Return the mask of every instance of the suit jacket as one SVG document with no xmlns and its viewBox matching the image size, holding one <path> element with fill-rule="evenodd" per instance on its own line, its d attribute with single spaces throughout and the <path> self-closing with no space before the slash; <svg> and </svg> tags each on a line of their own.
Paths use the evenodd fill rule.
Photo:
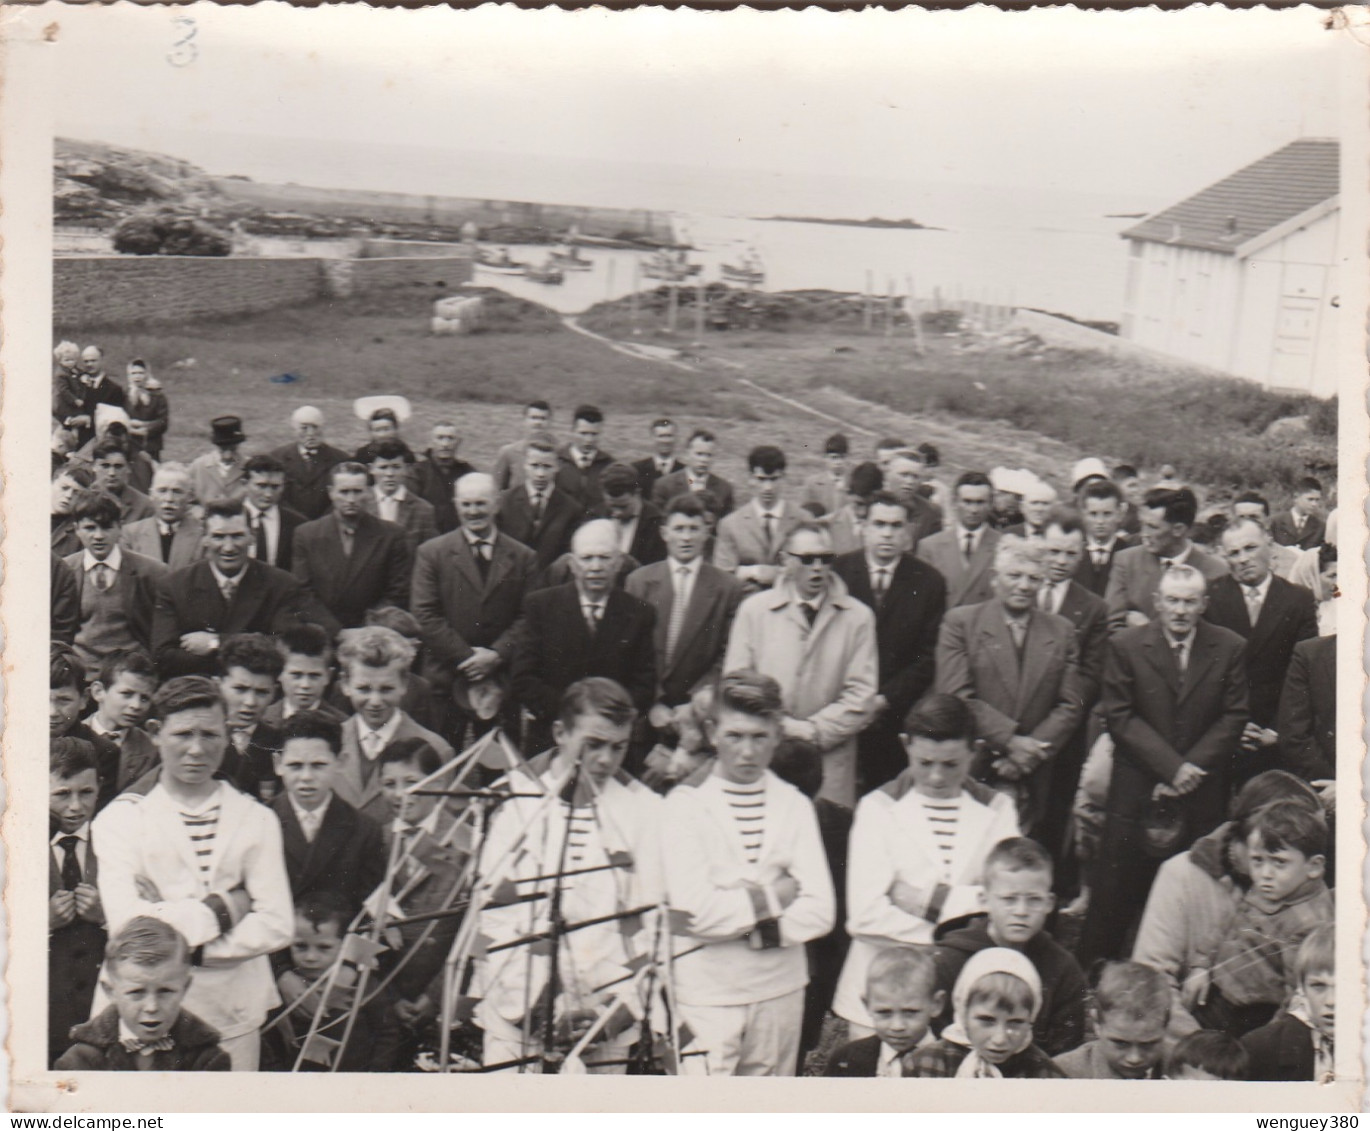
<svg viewBox="0 0 1370 1131">
<path fill-rule="evenodd" d="M 195 499 L 202 503 L 219 498 L 241 498 L 247 489 L 243 468 L 245 461 L 241 456 L 225 469 L 220 462 L 217 451 L 208 451 L 197 457 L 188 464 L 191 489 Z"/>
<path fill-rule="evenodd" d="M 1160 559 L 1143 546 L 1139 545 L 1120 551 L 1114 556 L 1105 597 L 1108 607 L 1110 632 L 1116 632 L 1125 626 L 1128 611 L 1138 611 L 1150 618 L 1155 618 L 1154 598 L 1163 570 Z M 1185 562 L 1199 571 L 1211 585 L 1215 580 L 1229 574 L 1226 563 L 1192 545 Z"/>
<path fill-rule="evenodd" d="M 1270 532 L 1273 539 L 1281 545 L 1296 546 L 1301 549 L 1310 549 L 1320 546 L 1324 540 L 1326 525 L 1324 518 L 1314 515 L 1307 518 L 1301 534 L 1297 528 L 1291 511 L 1285 510 L 1271 517 Z"/>
<path fill-rule="evenodd" d="M 1269 1081 L 1312 1081 L 1316 1070 L 1316 1059 L 1311 1030 L 1302 1022 L 1282 1010 L 1271 1022 L 1246 1034 L 1240 1041 L 1249 1055 L 1251 1068 L 1249 1079 Z"/>
<path fill-rule="evenodd" d="M 513 675 L 515 695 L 540 723 L 555 719 L 562 694 L 571 683 L 591 675 L 615 679 L 627 690 L 639 712 L 649 709 L 657 692 L 657 673 L 653 638 L 657 615 L 651 605 L 618 589 L 611 589 L 599 624 L 592 636 L 583 614 L 577 585 L 571 584 L 529 593 L 524 602 L 525 629 L 514 658 Z"/>
<path fill-rule="evenodd" d="M 181 519 L 172 538 L 169 558 L 165 559 L 165 565 L 172 570 L 181 569 L 201 559 L 204 555 L 203 539 L 204 529 L 202 520 L 188 513 Z M 163 562 L 161 538 L 157 517 L 153 516 L 122 526 L 120 545 L 126 549 L 159 562 Z"/>
<path fill-rule="evenodd" d="M 834 572 L 846 583 L 849 593 L 875 612 L 880 694 L 889 702 L 882 718 L 899 725 L 910 707 L 930 689 L 935 675 L 935 652 L 940 624 L 946 609 L 946 582 L 934 567 L 906 553 L 897 562 L 883 602 L 878 605 L 871 587 L 869 568 L 864 550 L 841 555 L 834 564 Z"/>
<path fill-rule="evenodd" d="M 626 553 L 640 566 L 662 561 L 666 556 L 666 548 L 660 531 L 665 518 L 661 509 L 649 502 L 644 501 L 641 505 L 633 538 Z M 598 506 L 587 512 L 586 519 L 609 517 L 606 506 Z"/>
<path fill-rule="evenodd" d="M 1001 535 L 999 531 L 985 527 L 969 563 L 965 560 L 962 547 L 955 541 L 960 529 L 954 526 L 918 542 L 916 549 L 917 556 L 937 568 L 947 583 L 947 608 L 981 603 L 991 598 L 990 574 L 996 547 Z"/>
<path fill-rule="evenodd" d="M 439 535 L 434 506 L 409 488 L 398 504 L 398 517 L 396 522 L 405 532 L 408 539 L 411 554 L 423 543 Z M 364 509 L 370 514 L 379 518 L 379 505 L 374 492 L 369 491 L 364 498 Z"/>
<path fill-rule="evenodd" d="M 422 544 L 416 556 L 411 589 L 411 607 L 424 637 L 424 675 L 438 688 L 448 688 L 456 676 L 455 667 L 470 657 L 475 647 L 491 648 L 500 655 L 506 673 L 514 655 L 523 618 L 523 601 L 537 564 L 534 552 L 507 535 L 496 533 L 486 575 L 483 579 L 466 536 L 460 529 Z"/>
<path fill-rule="evenodd" d="M 203 560 L 183 569 L 169 572 L 158 583 L 152 621 L 152 649 L 163 680 L 186 674 L 217 675 L 217 655 L 197 656 L 180 647 L 180 636 L 193 631 L 216 632 L 221 638 L 240 633 L 278 633 L 314 618 L 302 586 L 290 573 L 249 559 L 231 605 L 226 605 L 208 561 Z"/>
<path fill-rule="evenodd" d="M 881 1039 L 877 1034 L 843 1044 L 831 1054 L 823 1074 L 828 1077 L 876 1077 L 878 1073 L 881 1044 Z"/>
<path fill-rule="evenodd" d="M 477 469 L 462 459 L 455 459 L 450 468 L 445 468 L 434 461 L 430 450 L 410 468 L 409 478 L 412 491 L 432 505 L 438 533 L 448 533 L 459 525 L 454 502 L 454 489 L 456 481 Z"/>
<path fill-rule="evenodd" d="M 653 642 L 660 687 L 658 699 L 670 707 L 687 701 L 695 688 L 719 674 L 731 627 L 742 593 L 742 585 L 734 576 L 701 561 L 672 657 L 668 664 L 665 653 L 674 595 L 672 571 L 674 563 L 668 560 L 642 566 L 630 574 L 625 587 L 629 594 L 652 606 L 656 612 Z"/>
<path fill-rule="evenodd" d="M 1089 551 L 1088 542 L 1077 567 L 1074 579 L 1086 589 L 1101 597 L 1105 597 L 1114 559 L 1118 553 L 1137 544 L 1136 537 L 1120 533 L 1115 535 L 1107 555 L 1102 565 L 1096 565 Z"/>
<path fill-rule="evenodd" d="M 1083 714 L 1079 668 L 1079 651 L 1072 624 L 1063 618 L 1033 608 L 1020 660 L 998 599 L 949 610 L 942 623 L 937 648 L 937 691 L 959 696 L 969 703 L 975 715 L 977 735 L 998 751 L 1004 749 L 1014 735 L 1029 735 L 1047 744 L 1053 756 L 1072 735 Z"/>
<path fill-rule="evenodd" d="M 909 533 L 915 548 L 926 539 L 942 531 L 944 526 L 942 508 L 921 494 L 904 498 L 909 507 Z"/>
<path fill-rule="evenodd" d="M 335 465 L 350 458 L 346 452 L 323 443 L 313 459 L 307 463 L 301 454 L 297 443 L 290 443 L 271 451 L 272 455 L 285 466 L 286 484 L 280 503 L 302 514 L 309 520 L 318 519 L 331 508 L 328 492 L 329 474 Z"/>
<path fill-rule="evenodd" d="M 333 784 L 335 798 L 341 798 L 360 813 L 383 827 L 393 818 L 381 791 L 379 776 L 379 759 L 372 764 L 361 749 L 356 715 L 347 718 L 342 727 L 342 742 Z M 402 717 L 391 742 L 409 738 L 421 738 L 437 751 L 443 762 L 451 761 L 454 755 L 451 745 L 438 735 L 421 726 L 405 713 Z"/>
<path fill-rule="evenodd" d="M 63 558 L 50 553 L 50 623 L 49 627 L 51 639 L 71 645 L 80 626 L 81 615 L 80 604 L 80 592 L 77 585 L 75 572 L 68 566 Z"/>
<path fill-rule="evenodd" d="M 688 476 L 685 469 L 657 479 L 650 500 L 664 511 L 671 498 L 690 492 Z M 719 508 L 718 515 L 720 519 L 731 512 L 735 507 L 733 486 L 728 481 L 710 472 L 706 478 L 706 488 L 715 499 Z"/>
<path fill-rule="evenodd" d="M 1249 704 L 1252 720 L 1262 727 L 1274 727 L 1280 698 L 1295 644 L 1318 635 L 1316 603 L 1310 590 L 1273 575 L 1255 626 L 1251 624 L 1241 585 L 1231 576 L 1219 578 L 1210 585 L 1208 605 L 1204 615 L 1209 621 L 1236 633 L 1247 641 L 1246 667 L 1249 684 Z"/>
<path fill-rule="evenodd" d="M 1082 702 L 1088 712 L 1097 701 L 1102 679 L 1104 659 L 1108 636 L 1107 607 L 1103 599 L 1075 580 L 1071 580 L 1056 614 L 1070 622 L 1075 629 L 1079 655 Z"/>
<path fill-rule="evenodd" d="M 1280 701 L 1276 729 L 1280 739 L 1281 767 L 1310 781 L 1336 778 L 1336 635 L 1306 639 L 1294 645 Z"/>
<path fill-rule="evenodd" d="M 847 494 L 845 476 L 841 482 L 836 482 L 826 469 L 807 477 L 804 481 L 800 497 L 800 504 L 816 503 L 822 507 L 825 514 L 830 515 L 836 513 L 846 501 Z"/>
<path fill-rule="evenodd" d="M 633 462 L 631 466 L 637 472 L 644 499 L 651 500 L 656 482 L 662 477 L 655 457 L 646 457 Z M 666 474 L 672 474 L 683 470 L 684 466 L 679 459 L 672 457 Z"/>
<path fill-rule="evenodd" d="M 130 485 L 125 487 L 121 493 L 115 496 L 120 503 L 122 524 L 130 524 L 154 515 L 154 508 L 150 499 L 147 495 Z"/>
<path fill-rule="evenodd" d="M 103 958 L 107 935 L 104 925 L 89 922 L 78 915 L 69 924 L 48 933 L 49 1062 L 63 1053 L 71 1042 L 68 1035 L 71 1029 L 89 1018 Z M 98 862 L 93 836 L 87 844 L 81 880 L 92 885 L 98 884 Z M 60 868 L 54 851 L 48 847 L 49 898 L 62 888 Z M 55 835 L 56 829 L 52 828 L 49 835 Z"/>
<path fill-rule="evenodd" d="M 153 633 L 153 618 L 158 583 L 167 575 L 167 568 L 158 560 L 127 551 L 122 551 L 120 573 L 125 575 L 129 582 L 124 589 L 124 611 L 135 639 L 145 648 L 151 645 Z M 81 608 L 87 578 L 83 565 L 84 549 L 68 556 L 64 562 L 75 578 L 77 609 Z"/>
<path fill-rule="evenodd" d="M 792 502 L 786 502 L 771 538 L 767 538 L 762 517 L 757 508 L 749 503 L 727 515 L 719 523 L 713 563 L 718 568 L 731 573 L 742 565 L 777 565 L 787 534 L 800 520 L 809 516 Z"/>
<path fill-rule="evenodd" d="M 542 516 L 534 523 L 531 504 L 526 488 L 520 484 L 503 492 L 497 522 L 500 530 L 536 552 L 538 570 L 545 570 L 559 557 L 570 549 L 571 536 L 584 517 L 584 507 L 564 491 L 554 487 L 544 502 Z"/>
<path fill-rule="evenodd" d="M 275 560 L 267 560 L 266 564 L 272 565 L 284 570 L 290 570 L 293 564 L 294 532 L 309 520 L 300 512 L 279 503 L 277 508 L 280 516 L 279 531 L 277 540 Z M 249 515 L 249 525 L 252 517 Z"/>
<path fill-rule="evenodd" d="M 354 915 L 362 903 L 381 882 L 386 871 L 387 855 L 380 826 L 338 796 L 332 796 L 313 842 L 306 840 L 289 799 L 283 792 L 272 801 L 271 806 L 281 824 L 286 866 L 292 897 L 297 906 L 308 894 L 331 893 Z"/>
<path fill-rule="evenodd" d="M 1249 716 L 1243 640 L 1235 634 L 1201 619 L 1197 624 L 1186 671 L 1181 674 L 1158 621 L 1113 634 L 1106 657 L 1101 705 L 1115 748 L 1107 805 L 1109 817 L 1136 821 L 1145 811 L 1157 783 L 1169 783 L 1185 761 L 1208 772 L 1203 784 L 1180 800 L 1180 807 L 1188 819 L 1187 832 L 1191 839 L 1213 830 L 1225 817 L 1232 763 Z"/>
<path fill-rule="evenodd" d="M 311 591 L 343 629 L 363 625 L 366 611 L 379 604 L 408 608 L 412 555 L 403 528 L 363 512 L 358 517 L 351 556 L 345 556 L 337 518 L 331 515 L 305 523 L 295 530 L 291 571 Z"/>
<path fill-rule="evenodd" d="M 596 452 L 588 468 L 582 470 L 576 463 L 571 453 L 570 444 L 565 444 L 558 449 L 558 468 L 554 484 L 574 499 L 584 508 L 589 509 L 602 505 L 604 498 L 599 481 L 604 470 L 615 461 L 610 454 L 601 450 Z"/>
</svg>

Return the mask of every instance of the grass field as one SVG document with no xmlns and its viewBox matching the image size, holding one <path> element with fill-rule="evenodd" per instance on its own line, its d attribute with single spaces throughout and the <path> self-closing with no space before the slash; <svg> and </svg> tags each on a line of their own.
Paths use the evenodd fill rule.
<svg viewBox="0 0 1370 1131">
<path fill-rule="evenodd" d="M 1240 485 L 1261 485 L 1280 504 L 1295 477 L 1335 467 L 1335 405 L 1277 396 L 1247 382 L 1140 368 L 1115 359 L 1058 350 L 1036 358 L 961 349 L 956 340 L 929 337 L 925 356 L 915 357 L 908 337 L 867 334 L 846 324 L 804 330 L 709 332 L 698 346 L 688 319 L 674 337 L 662 336 L 644 316 L 634 337 L 620 310 L 592 311 L 581 323 L 627 340 L 680 346 L 693 372 L 622 354 L 568 329 L 548 310 L 487 290 L 488 328 L 470 336 L 433 337 L 427 327 L 432 288 L 398 288 L 355 297 L 194 324 L 113 328 L 56 327 L 57 337 L 103 345 L 115 374 L 131 356 L 145 357 L 166 386 L 174 414 L 165 454 L 183 460 L 205 450 L 211 417 L 230 411 L 242 416 L 252 452 L 290 440 L 289 411 L 308 402 L 326 411 L 330 441 L 347 450 L 365 441 L 365 429 L 350 410 L 353 398 L 370 393 L 401 392 L 412 400 L 416 413 L 403 432 L 420 449 L 432 422 L 453 417 L 462 429 L 464 458 L 489 467 L 499 446 L 518 433 L 522 402 L 543 396 L 555 405 L 557 430 L 565 432 L 573 405 L 592 401 L 608 414 L 602 445 L 615 454 L 633 458 L 647 451 L 650 420 L 667 413 L 686 431 L 699 424 L 720 434 L 718 472 L 738 482 L 745 477 L 744 453 L 758 442 L 778 443 L 790 456 L 793 479 L 820 467 L 823 437 L 840 426 L 738 384 L 740 376 L 848 422 L 857 454 L 865 455 L 877 433 L 939 446 L 948 478 L 969 467 L 1025 466 L 1055 481 L 1083 454 L 1133 462 L 1153 472 L 1166 461 L 1215 498 Z M 1296 443 L 1275 443 L 1260 436 L 1270 420 L 1312 408 L 1314 435 Z"/>
</svg>

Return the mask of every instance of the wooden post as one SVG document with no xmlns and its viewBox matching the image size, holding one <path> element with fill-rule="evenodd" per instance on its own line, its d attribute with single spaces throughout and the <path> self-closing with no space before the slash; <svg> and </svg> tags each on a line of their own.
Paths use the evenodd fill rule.
<svg viewBox="0 0 1370 1131">
<path fill-rule="evenodd" d="M 704 328 L 705 286 L 702 272 L 697 278 L 695 328 L 695 345 L 699 346 L 703 344 Z"/>
<path fill-rule="evenodd" d="M 872 303 L 873 273 L 868 269 L 865 275 L 865 287 L 863 299 L 863 331 L 869 333 L 872 327 Z"/>
</svg>

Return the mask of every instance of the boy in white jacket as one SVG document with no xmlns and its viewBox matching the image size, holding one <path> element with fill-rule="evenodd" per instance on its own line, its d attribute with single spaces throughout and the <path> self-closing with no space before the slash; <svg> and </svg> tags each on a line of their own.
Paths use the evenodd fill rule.
<svg viewBox="0 0 1370 1131">
<path fill-rule="evenodd" d="M 808 971 L 804 944 L 833 930 L 835 911 L 834 892 L 813 806 L 803 794 L 767 770 L 781 734 L 782 698 L 778 682 L 751 670 L 729 673 L 720 682 L 707 728 L 718 757 L 694 779 L 679 786 L 666 798 L 662 856 L 676 955 L 694 950 L 674 963 L 675 990 L 680 1014 L 694 1038 L 681 1052 L 704 1051 L 704 1056 L 684 1056 L 682 1073 L 721 1075 L 794 1075 Z"/>
<path fill-rule="evenodd" d="M 146 794 L 127 792 L 114 799 L 94 820 L 93 839 L 98 848 L 98 886 L 111 933 L 136 916 L 152 916 L 178 929 L 192 947 L 192 982 L 183 1005 L 219 1032 L 235 1071 L 257 1070 L 261 1027 L 269 1010 L 279 1003 L 267 956 L 292 942 L 293 911 L 279 822 L 271 811 L 215 776 L 229 741 L 223 703 L 214 682 L 201 676 L 172 678 L 155 693 L 149 726 L 162 763 L 156 784 Z"/>
<path fill-rule="evenodd" d="M 969 707 L 955 695 L 930 694 L 915 704 L 906 718 L 903 736 L 910 765 L 899 777 L 861 799 L 854 818 L 848 861 L 848 930 L 852 941 L 834 998 L 833 1011 L 850 1024 L 852 1039 L 874 1032 L 862 999 L 868 965 L 878 952 L 889 945 L 932 945 L 937 924 L 983 911 L 983 870 L 989 851 L 1002 840 L 1020 835 L 1013 800 L 970 780 L 974 723 Z"/>
</svg>

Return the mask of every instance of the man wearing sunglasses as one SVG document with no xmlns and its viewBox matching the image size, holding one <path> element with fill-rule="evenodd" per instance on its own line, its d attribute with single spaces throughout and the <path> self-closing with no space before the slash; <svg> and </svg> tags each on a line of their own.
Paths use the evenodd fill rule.
<svg viewBox="0 0 1370 1131">
<path fill-rule="evenodd" d="M 789 532 L 783 545 L 782 571 L 773 588 L 747 597 L 738 609 L 722 670 L 753 669 L 778 680 L 784 700 L 783 735 L 815 743 L 823 754 L 823 785 L 818 795 L 849 807 L 855 805 L 856 737 L 872 716 L 877 688 L 877 651 L 874 613 L 865 604 L 851 596 L 845 583 L 832 572 L 834 555 L 830 532 L 821 521 L 801 521 Z"/>
</svg>

